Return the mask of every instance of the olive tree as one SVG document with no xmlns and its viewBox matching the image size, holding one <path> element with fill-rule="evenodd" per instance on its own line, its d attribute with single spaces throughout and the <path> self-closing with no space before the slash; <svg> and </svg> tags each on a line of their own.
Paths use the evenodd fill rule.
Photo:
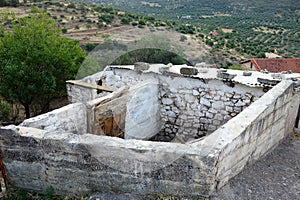
<svg viewBox="0 0 300 200">
<path fill-rule="evenodd" d="M 80 47 L 78 42 L 65 38 L 60 35 L 61 31 L 57 26 L 54 20 L 44 13 L 38 13 L 24 18 L 16 19 L 13 23 L 11 29 L 4 31 L 0 37 L 0 95 L 9 101 L 18 102 L 24 106 L 26 114 L 26 118 L 30 118 L 30 106 L 37 101 L 42 101 L 44 104 L 44 111 L 48 111 L 51 98 L 58 95 L 65 93 L 65 81 L 74 78 L 81 63 L 85 57 L 85 53 Z"/>
</svg>

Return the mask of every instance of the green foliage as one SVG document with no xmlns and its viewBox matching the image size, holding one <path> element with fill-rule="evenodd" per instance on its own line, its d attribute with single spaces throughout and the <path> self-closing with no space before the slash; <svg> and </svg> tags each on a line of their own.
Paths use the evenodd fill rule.
<svg viewBox="0 0 300 200">
<path fill-rule="evenodd" d="M 107 13 L 109 14 L 106 13 L 104 13 L 98 16 L 100 22 L 104 22 L 108 24 L 111 24 L 114 18 L 114 15 Z"/>
<path fill-rule="evenodd" d="M 55 195 L 54 197 L 54 188 L 51 186 L 47 188 L 46 189 L 44 193 L 44 198 L 42 199 L 46 200 L 50 200 L 54 199 Z"/>
<path fill-rule="evenodd" d="M 76 7 L 77 6 L 73 3 L 69 3 L 71 4 L 68 4 L 67 8 L 71 8 L 75 9 Z"/>
<path fill-rule="evenodd" d="M 31 8 L 30 12 L 33 13 L 40 13 L 41 12 L 38 7 L 34 6 L 32 7 Z"/>
<path fill-rule="evenodd" d="M 130 24 L 131 20 L 131 19 L 124 17 L 121 18 L 121 23 L 123 24 L 127 24 L 125 25 Z"/>
<path fill-rule="evenodd" d="M 9 195 L 5 197 L 5 200 L 30 200 L 32 199 L 28 192 L 24 191 L 26 190 L 20 189 L 16 189 L 15 191 L 10 193 Z"/>
<path fill-rule="evenodd" d="M 162 63 L 166 64 L 170 63 L 177 64 L 188 64 L 188 62 L 184 59 L 175 53 L 164 50 L 158 49 L 147 48 L 143 49 L 140 49 L 129 52 L 121 56 L 115 60 L 112 64 L 115 65 L 132 65 L 137 62 L 158 63 Z"/>
<path fill-rule="evenodd" d="M 19 0 L 0 0 L 0 7 L 11 6 L 17 7 L 20 3 Z"/>
<path fill-rule="evenodd" d="M 5 101 L 0 100 L 0 122 L 3 121 L 9 121 L 11 117 L 11 111 L 12 113 L 11 109 L 10 104 Z"/>
<path fill-rule="evenodd" d="M 238 65 L 232 65 L 228 67 L 228 69 L 237 70 L 243 70 L 242 66 Z"/>
<path fill-rule="evenodd" d="M 188 33 L 192 34 L 197 33 L 199 37 L 205 39 L 206 35 L 213 31 L 220 33 L 212 39 L 214 51 L 230 49 L 234 49 L 241 53 L 245 53 L 253 57 L 262 57 L 262 53 L 274 51 L 274 49 L 280 51 L 280 55 L 287 57 L 296 57 L 300 55 L 299 45 L 300 39 L 299 13 L 300 7 L 299 0 L 277 0 L 275 5 L 271 0 L 252 0 L 246 1 L 232 0 L 228 1 L 218 0 L 213 1 L 209 0 L 191 0 L 187 1 L 179 0 L 168 0 L 170 1 L 158 0 L 154 2 L 160 6 L 150 6 L 142 4 L 138 0 L 124 1 L 120 1 L 102 0 L 101 3 L 112 6 L 119 9 L 137 13 L 143 15 L 154 16 L 159 19 L 172 20 L 177 23 L 168 27 L 174 27 L 178 31 L 185 34 Z M 152 23 L 157 27 L 166 24 L 156 21 Z M 232 29 L 231 33 L 222 30 L 222 28 Z M 187 15 L 187 12 L 192 18 L 187 18 L 181 17 Z M 197 30 L 192 27 L 197 26 Z M 144 17 L 148 22 L 151 21 Z M 90 2 L 93 0 L 85 0 Z"/>
<path fill-rule="evenodd" d="M 65 81 L 74 78 L 80 64 L 83 60 L 85 56 L 78 43 L 69 39 L 60 36 L 61 31 L 56 25 L 54 20 L 44 13 L 28 17 L 19 19 L 18 22 L 12 25 L 12 30 L 4 33 L 3 37 L 0 38 L 0 68 L 0 95 L 6 99 L 11 101 L 15 101 L 21 103 L 25 107 L 26 117 L 30 117 L 30 105 L 39 100 L 43 100 L 45 102 L 49 102 L 51 97 L 65 93 Z"/>
<path fill-rule="evenodd" d="M 88 43 L 85 45 L 86 51 L 88 51 L 89 52 L 93 50 L 97 45 L 98 44 L 92 43 Z"/>
<path fill-rule="evenodd" d="M 132 26 L 137 26 L 139 24 L 136 22 L 132 22 L 132 24 L 131 22 Z"/>
<path fill-rule="evenodd" d="M 66 28 L 62 28 L 62 33 L 65 33 L 63 34 L 67 33 L 67 29 Z"/>
</svg>

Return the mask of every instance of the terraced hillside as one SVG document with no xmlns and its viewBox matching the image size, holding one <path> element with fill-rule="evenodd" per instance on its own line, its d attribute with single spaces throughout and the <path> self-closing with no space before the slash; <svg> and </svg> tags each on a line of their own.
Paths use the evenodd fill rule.
<svg viewBox="0 0 300 200">
<path fill-rule="evenodd" d="M 233 49 L 241 53 L 245 53 L 253 57 L 262 57 L 265 52 L 275 52 L 285 57 L 300 57 L 300 51 L 299 47 L 300 37 L 300 4 L 298 0 L 278 0 L 275 2 L 271 0 L 250 0 L 246 1 L 234 0 L 222 1 L 224 0 L 169 0 L 165 1 L 161 0 L 146 0 L 142 1 L 132 0 L 120 0 L 116 1 L 100 0 L 85 0 L 85 1 L 107 5 L 132 12 L 145 14 L 159 18 L 164 19 L 174 20 L 195 25 L 199 29 L 201 33 L 200 37 L 203 37 L 209 45 L 213 47 L 214 52 L 218 51 L 223 48 L 227 49 L 227 54 L 231 55 L 230 51 Z M 211 37 L 209 34 L 213 32 L 218 32 Z M 232 31 L 228 32 L 223 32 L 224 28 Z"/>
</svg>

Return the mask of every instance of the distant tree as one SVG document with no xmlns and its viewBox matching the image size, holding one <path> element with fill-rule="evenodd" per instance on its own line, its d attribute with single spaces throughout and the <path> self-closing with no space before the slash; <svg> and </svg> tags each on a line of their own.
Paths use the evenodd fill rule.
<svg viewBox="0 0 300 200">
<path fill-rule="evenodd" d="M 71 8 L 75 9 L 76 7 L 77 6 L 73 3 L 70 3 L 67 7 L 67 8 Z"/>
<path fill-rule="evenodd" d="M 44 111 L 48 111 L 51 98 L 60 95 L 65 94 L 65 81 L 74 78 L 81 63 L 85 59 L 85 54 L 79 45 L 79 43 L 61 36 L 61 31 L 57 26 L 54 20 L 44 13 L 40 13 L 24 18 L 18 19 L 18 23 L 12 23 L 12 31 L 6 31 L 0 39 L 0 95 L 9 101 L 13 101 L 18 102 L 24 106 L 26 114 L 26 118 L 30 118 L 30 106 L 40 101 L 43 101 Z"/>
<path fill-rule="evenodd" d="M 62 33 L 65 33 L 63 34 L 67 33 L 67 29 L 66 28 L 62 28 Z"/>
</svg>

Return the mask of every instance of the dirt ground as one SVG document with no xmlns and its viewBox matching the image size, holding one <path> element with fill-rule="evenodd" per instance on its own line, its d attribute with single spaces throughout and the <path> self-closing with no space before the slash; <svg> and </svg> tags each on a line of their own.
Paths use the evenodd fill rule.
<svg viewBox="0 0 300 200">
<path fill-rule="evenodd" d="M 229 183 L 211 197 L 212 200 L 284 200 L 295 200 L 300 199 L 300 140 L 296 140 L 294 136 L 289 136 L 272 152 L 251 166 L 250 166 L 237 176 L 228 182 Z"/>
</svg>

